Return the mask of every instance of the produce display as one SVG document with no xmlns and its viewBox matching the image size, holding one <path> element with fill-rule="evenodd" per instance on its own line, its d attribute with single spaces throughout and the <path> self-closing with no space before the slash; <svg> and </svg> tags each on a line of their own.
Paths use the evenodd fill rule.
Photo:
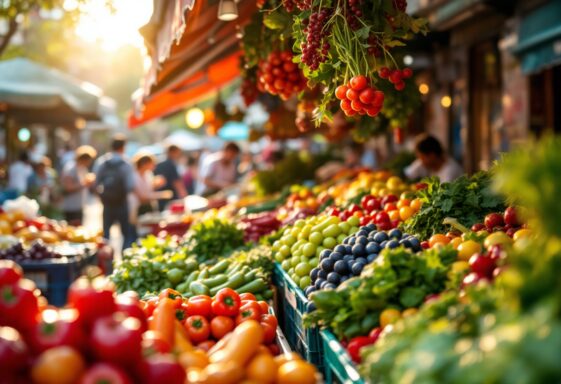
<svg viewBox="0 0 561 384">
<path fill-rule="evenodd" d="M 211 263 L 215 261 L 220 257 L 224 256 L 244 244 L 244 234 L 235 224 L 226 222 L 225 220 L 217 219 L 207 219 L 192 226 L 186 237 L 185 242 L 191 255 L 195 256 L 198 262 L 203 263 Z"/>
<path fill-rule="evenodd" d="M 36 260 L 56 258 L 61 258 L 62 255 L 45 246 L 43 243 L 38 241 L 33 244 L 29 249 L 24 249 L 22 243 L 17 243 L 13 245 L 6 249 L 0 250 L 0 259 L 4 259 L 13 260 L 17 262 L 20 262 L 28 260 Z"/>
<path fill-rule="evenodd" d="M 239 227 L 244 230 L 244 241 L 257 243 L 261 237 L 268 235 L 279 229 L 281 223 L 277 218 L 277 214 L 274 212 L 265 212 L 258 214 L 250 214 L 241 218 Z"/>
<path fill-rule="evenodd" d="M 50 309 L 31 281 L 22 278 L 21 268 L 11 261 L 0 261 L 0 366 L 3 383 L 61 384 L 88 383 L 154 383 L 185 384 L 238 383 L 244 380 L 284 384 L 291 383 L 317 383 L 318 375 L 316 368 L 293 354 L 279 354 L 274 342 L 277 324 L 275 316 L 268 313 L 268 303 L 255 301 L 252 295 L 239 295 L 231 289 L 220 290 L 214 298 L 199 296 L 184 301 L 177 292 L 165 290 L 156 298 L 141 302 L 133 292 L 117 296 L 106 279 L 82 277 L 73 283 L 69 292 L 67 309 Z M 177 317 L 185 317 L 181 323 Z"/>
</svg>

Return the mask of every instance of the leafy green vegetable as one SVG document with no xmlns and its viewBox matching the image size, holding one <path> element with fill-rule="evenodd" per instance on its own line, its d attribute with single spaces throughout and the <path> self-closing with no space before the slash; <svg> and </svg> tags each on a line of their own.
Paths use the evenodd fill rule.
<svg viewBox="0 0 561 384">
<path fill-rule="evenodd" d="M 338 289 L 319 291 L 312 294 L 311 298 L 317 309 L 306 317 L 306 323 L 330 327 L 339 338 L 344 339 L 366 334 L 371 330 L 372 326 L 366 327 L 358 326 L 366 316 L 376 316 L 375 325 L 380 312 L 389 307 L 406 308 L 419 306 L 428 295 L 440 292 L 445 288 L 449 266 L 457 259 L 457 253 L 452 247 L 445 247 L 439 250 L 435 249 L 427 250 L 417 254 L 413 254 L 405 248 L 387 249 L 383 251 L 375 262 L 366 267 L 359 278 L 351 279 L 340 285 Z"/>
<path fill-rule="evenodd" d="M 470 177 L 463 176 L 450 183 L 441 183 L 435 178 L 429 179 L 427 188 L 417 193 L 423 202 L 423 206 L 419 212 L 406 221 L 403 225 L 405 231 L 415 234 L 426 240 L 433 234 L 446 232 L 447 228 L 443 221 L 447 217 L 456 218 L 461 224 L 470 227 L 474 224 L 483 220 L 486 214 L 504 210 L 505 206 L 505 200 L 492 190 L 491 177 L 490 172 L 479 172 Z"/>
<path fill-rule="evenodd" d="M 196 257 L 197 261 L 201 263 L 210 263 L 228 254 L 244 244 L 243 236 L 243 231 L 239 229 L 235 225 L 224 220 L 216 219 L 208 219 L 193 226 L 188 233 L 185 243 L 189 252 Z"/>
</svg>

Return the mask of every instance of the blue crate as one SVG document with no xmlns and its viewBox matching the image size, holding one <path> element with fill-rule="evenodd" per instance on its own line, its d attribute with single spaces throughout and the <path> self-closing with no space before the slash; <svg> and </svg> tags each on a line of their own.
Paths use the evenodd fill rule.
<svg viewBox="0 0 561 384">
<path fill-rule="evenodd" d="M 276 292 L 277 316 L 279 320 L 279 324 L 291 348 L 308 361 L 316 365 L 321 370 L 323 362 L 321 349 L 322 345 L 319 335 L 319 331 L 317 327 L 305 328 L 303 324 L 303 316 L 307 311 L 308 301 L 303 292 L 294 282 L 278 263 L 275 263 L 275 267 L 273 273 L 273 283 L 277 288 Z"/>
<path fill-rule="evenodd" d="M 351 358 L 344 347 L 339 342 L 332 332 L 328 330 L 322 330 L 320 333 L 323 351 L 323 371 L 326 384 L 338 383 L 343 384 L 365 384 Z"/>
<path fill-rule="evenodd" d="M 24 271 L 24 277 L 34 281 L 37 286 L 48 300 L 50 304 L 57 306 L 65 306 L 67 299 L 67 292 L 70 285 L 74 280 L 80 276 L 82 270 L 85 266 L 90 265 L 95 259 L 95 254 L 90 254 L 82 256 L 66 257 L 58 259 L 34 260 L 30 260 L 19 263 Z"/>
</svg>

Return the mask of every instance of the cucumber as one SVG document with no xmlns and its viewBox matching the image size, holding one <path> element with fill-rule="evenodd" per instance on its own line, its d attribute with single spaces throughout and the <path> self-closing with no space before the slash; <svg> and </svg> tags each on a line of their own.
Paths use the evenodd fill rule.
<svg viewBox="0 0 561 384">
<path fill-rule="evenodd" d="M 210 276 L 211 275 L 216 275 L 222 273 L 226 271 L 230 264 L 230 260 L 225 259 L 221 261 L 220 261 L 209 269 Z"/>
<path fill-rule="evenodd" d="M 249 283 L 255 279 L 256 277 L 256 270 L 252 270 L 244 276 L 244 279 L 245 283 Z"/>
<path fill-rule="evenodd" d="M 237 263 L 233 264 L 231 264 L 229 268 L 228 267 L 227 272 L 230 276 L 235 273 L 239 271 L 242 267 L 242 265 Z"/>
<path fill-rule="evenodd" d="M 205 279 L 209 277 L 209 272 L 208 268 L 205 267 L 200 273 L 198 279 L 199 280 Z"/>
<path fill-rule="evenodd" d="M 203 284 L 209 288 L 211 288 L 215 286 L 220 285 L 228 281 L 228 276 L 224 274 L 220 274 L 213 277 L 198 281 Z"/>
<path fill-rule="evenodd" d="M 209 295 L 210 292 L 208 287 L 200 282 L 196 281 L 195 281 L 191 283 L 189 287 L 191 291 L 194 295 Z"/>
<path fill-rule="evenodd" d="M 269 300 L 273 298 L 273 291 L 270 289 L 269 289 L 262 293 L 262 295 L 265 300 Z"/>
<path fill-rule="evenodd" d="M 239 293 L 255 293 L 263 291 L 268 288 L 268 287 L 267 283 L 263 280 L 261 279 L 257 279 L 253 281 L 242 286 L 235 290 Z"/>
<path fill-rule="evenodd" d="M 245 284 L 244 275 L 242 272 L 237 272 L 237 273 L 228 278 L 228 280 L 222 284 L 215 286 L 210 289 L 210 293 L 213 297 L 220 289 L 226 288 L 229 288 L 236 289 L 241 286 Z"/>
</svg>

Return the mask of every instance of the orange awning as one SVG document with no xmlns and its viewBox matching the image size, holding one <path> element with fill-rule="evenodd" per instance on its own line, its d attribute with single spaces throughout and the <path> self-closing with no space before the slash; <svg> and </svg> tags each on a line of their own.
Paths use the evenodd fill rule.
<svg viewBox="0 0 561 384">
<path fill-rule="evenodd" d="M 193 104 L 211 94 L 222 88 L 237 78 L 240 74 L 239 63 L 241 51 L 238 51 L 225 58 L 212 64 L 205 70 L 197 72 L 182 82 L 172 90 L 161 93 L 149 101 L 145 102 L 140 117 L 132 113 L 129 116 L 128 124 L 130 128 L 134 128 L 150 120 L 176 112 L 190 103 Z"/>
</svg>

